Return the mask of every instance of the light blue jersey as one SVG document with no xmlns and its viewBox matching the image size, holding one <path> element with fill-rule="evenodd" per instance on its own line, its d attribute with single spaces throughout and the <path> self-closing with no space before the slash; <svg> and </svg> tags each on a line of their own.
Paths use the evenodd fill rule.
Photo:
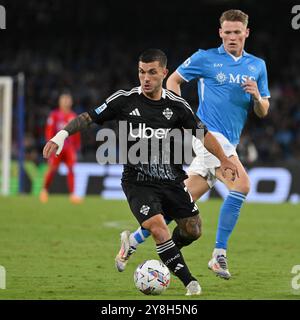
<svg viewBox="0 0 300 320">
<path fill-rule="evenodd" d="M 267 73 L 265 62 L 261 59 L 243 51 L 242 56 L 238 59 L 225 51 L 223 44 L 220 47 L 207 50 L 199 50 L 178 67 L 177 71 L 182 78 L 188 82 L 194 79 L 198 79 L 198 86 L 199 106 L 197 114 L 210 131 L 215 131 L 221 133 L 235 146 L 239 143 L 240 136 L 246 120 L 249 108 L 253 106 L 253 100 L 250 94 L 246 93 L 240 85 L 248 78 L 257 82 L 258 89 L 262 97 L 270 97 L 268 86 Z"/>
</svg>

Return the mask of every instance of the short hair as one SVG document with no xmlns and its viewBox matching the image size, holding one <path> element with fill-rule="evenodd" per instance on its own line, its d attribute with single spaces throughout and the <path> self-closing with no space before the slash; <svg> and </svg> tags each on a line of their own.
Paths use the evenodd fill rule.
<svg viewBox="0 0 300 320">
<path fill-rule="evenodd" d="M 154 49 L 150 48 L 152 49 L 148 49 L 142 53 L 139 57 L 139 61 L 141 62 L 148 63 L 156 61 L 158 61 L 162 67 L 166 67 L 167 65 L 167 57 L 165 53 L 162 50 L 158 49 Z"/>
<path fill-rule="evenodd" d="M 223 12 L 220 18 L 220 23 L 221 27 L 223 23 L 225 21 L 239 21 L 243 23 L 246 27 L 248 24 L 248 15 L 242 11 L 240 10 L 233 9 Z"/>
<path fill-rule="evenodd" d="M 63 95 L 68 95 L 72 97 L 72 94 L 70 90 L 68 89 L 64 89 L 59 93 L 59 97 Z"/>
</svg>

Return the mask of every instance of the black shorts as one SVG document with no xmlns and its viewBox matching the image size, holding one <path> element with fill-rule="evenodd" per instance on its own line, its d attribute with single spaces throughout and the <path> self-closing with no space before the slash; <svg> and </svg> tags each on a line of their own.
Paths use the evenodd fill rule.
<svg viewBox="0 0 300 320">
<path fill-rule="evenodd" d="M 162 214 L 177 220 L 180 219 L 190 217 L 199 214 L 198 208 L 183 182 L 172 184 L 157 184 L 151 183 L 140 185 L 142 184 L 136 184 L 129 182 L 123 182 L 122 185 L 123 190 L 127 198 L 131 210 L 140 224 L 157 214 Z"/>
</svg>

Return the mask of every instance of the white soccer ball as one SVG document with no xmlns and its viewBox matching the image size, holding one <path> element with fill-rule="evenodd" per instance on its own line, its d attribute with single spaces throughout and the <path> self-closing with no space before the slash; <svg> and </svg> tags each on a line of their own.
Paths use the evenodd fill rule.
<svg viewBox="0 0 300 320">
<path fill-rule="evenodd" d="M 159 295 L 167 289 L 170 283 L 170 272 L 168 268 L 160 261 L 156 260 L 146 260 L 138 266 L 134 274 L 134 282 L 137 288 L 143 293 L 147 295 Z"/>
</svg>

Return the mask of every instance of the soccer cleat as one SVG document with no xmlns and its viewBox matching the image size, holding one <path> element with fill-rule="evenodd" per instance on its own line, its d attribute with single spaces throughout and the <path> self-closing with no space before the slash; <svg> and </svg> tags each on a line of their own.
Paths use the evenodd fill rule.
<svg viewBox="0 0 300 320">
<path fill-rule="evenodd" d="M 127 230 L 126 230 L 121 233 L 121 246 L 120 250 L 115 259 L 115 263 L 116 267 L 119 272 L 123 272 L 125 269 L 128 262 L 129 257 L 137 250 L 134 247 L 130 246 L 130 242 L 129 237 L 131 233 Z"/>
<path fill-rule="evenodd" d="M 228 269 L 227 261 L 227 257 L 223 255 L 216 255 L 218 256 L 213 256 L 211 260 L 208 263 L 208 268 L 213 271 L 216 275 L 222 278 L 227 280 L 230 279 L 231 275 Z"/>
<path fill-rule="evenodd" d="M 196 295 L 200 295 L 201 293 L 201 288 L 199 283 L 195 280 L 191 281 L 186 287 L 187 291 L 186 293 L 186 296 Z"/>
<path fill-rule="evenodd" d="M 46 189 L 42 189 L 39 196 L 40 202 L 45 203 L 49 202 L 48 201 L 48 191 Z"/>
<path fill-rule="evenodd" d="M 71 203 L 76 204 L 80 204 L 84 201 L 83 200 L 82 198 L 77 196 L 78 195 L 72 194 L 71 194 L 69 198 Z"/>
</svg>

